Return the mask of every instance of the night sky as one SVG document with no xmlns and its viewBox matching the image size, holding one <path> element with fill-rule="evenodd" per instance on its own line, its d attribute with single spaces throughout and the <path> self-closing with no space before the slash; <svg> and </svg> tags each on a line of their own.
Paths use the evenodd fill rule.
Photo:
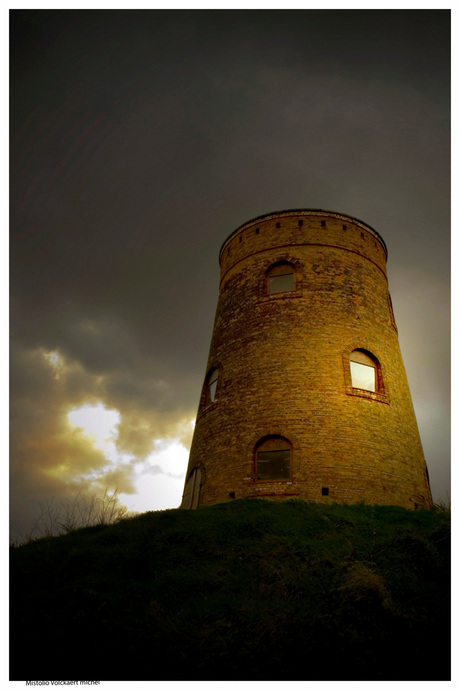
<svg viewBox="0 0 460 690">
<path fill-rule="evenodd" d="M 449 11 L 305 10 L 301 11 L 17 10 L 11 13 L 10 331 L 11 387 L 11 513 L 15 529 L 29 530 L 41 500 L 61 501 L 117 488 L 128 509 L 142 511 L 177 507 L 180 503 L 190 442 L 207 360 L 218 293 L 220 245 L 236 227 L 257 215 L 290 208 L 320 208 L 352 215 L 371 225 L 382 235 L 389 249 L 388 274 L 401 348 L 429 470 L 434 500 L 445 500 L 450 490 L 450 19 Z"/>
</svg>

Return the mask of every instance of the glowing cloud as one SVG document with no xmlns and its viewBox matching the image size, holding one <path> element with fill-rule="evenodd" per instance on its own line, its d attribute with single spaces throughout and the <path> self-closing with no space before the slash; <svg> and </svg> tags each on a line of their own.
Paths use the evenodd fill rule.
<svg viewBox="0 0 460 690">
<path fill-rule="evenodd" d="M 159 510 L 178 507 L 181 502 L 183 487 L 183 481 L 187 465 L 189 452 L 178 439 L 170 440 L 156 439 L 155 444 L 156 448 L 142 464 L 137 465 L 136 474 L 133 481 L 137 491 L 135 496 L 120 494 L 120 498 L 129 510 L 142 512 L 149 510 Z"/>
<path fill-rule="evenodd" d="M 103 452 L 108 462 L 104 468 L 85 474 L 84 478 L 97 486 L 109 485 L 120 490 L 120 500 L 130 511 L 139 512 L 177 507 L 181 501 L 183 482 L 188 459 L 188 449 L 182 444 L 183 436 L 193 428 L 195 420 L 182 421 L 177 428 L 179 438 L 155 439 L 153 451 L 141 462 L 134 456 L 121 453 L 116 449 L 121 416 L 116 409 L 107 409 L 101 402 L 96 405 L 84 405 L 69 412 L 67 416 L 71 425 L 82 431 L 92 442 L 94 446 Z M 124 472 L 129 476 L 130 491 L 125 488 L 122 478 Z M 117 486 L 112 486 L 115 481 Z"/>
<path fill-rule="evenodd" d="M 68 419 L 73 426 L 83 429 L 86 434 L 94 439 L 95 446 L 104 451 L 111 449 L 118 435 L 117 427 L 120 422 L 120 413 L 116 410 L 107 410 L 101 402 L 96 405 L 84 405 L 68 413 Z"/>
<path fill-rule="evenodd" d="M 53 351 L 45 352 L 41 351 L 45 359 L 51 367 L 52 371 L 52 375 L 54 379 L 58 381 L 62 378 L 64 371 L 65 366 L 63 360 L 57 351 Z"/>
</svg>

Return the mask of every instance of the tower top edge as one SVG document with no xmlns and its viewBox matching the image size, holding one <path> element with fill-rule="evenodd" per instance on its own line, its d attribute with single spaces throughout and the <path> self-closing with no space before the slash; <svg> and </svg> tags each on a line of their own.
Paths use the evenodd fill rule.
<svg viewBox="0 0 460 690">
<path fill-rule="evenodd" d="M 361 220 L 348 214 L 322 209 L 286 209 L 288 210 L 275 211 L 257 216 L 245 222 L 239 226 L 226 238 L 221 247 L 219 254 L 219 260 L 224 248 L 229 241 L 241 230 L 254 224 L 262 220 L 266 220 L 270 218 L 276 218 L 293 215 L 302 215 L 306 216 L 310 215 L 327 216 L 339 219 L 347 219 L 352 221 L 367 230 L 378 239 L 384 249 L 386 258 L 388 258 L 388 252 L 386 244 L 382 237 L 373 227 Z"/>
</svg>

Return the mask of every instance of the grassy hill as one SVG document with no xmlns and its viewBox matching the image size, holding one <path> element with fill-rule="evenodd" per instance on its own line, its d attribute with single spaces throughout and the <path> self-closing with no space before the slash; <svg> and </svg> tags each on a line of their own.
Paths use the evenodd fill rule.
<svg viewBox="0 0 460 690">
<path fill-rule="evenodd" d="M 11 680 L 41 679 L 154 680 L 449 680 L 450 671 L 450 517 L 442 510 L 410 512 L 398 507 L 321 505 L 295 499 L 277 503 L 253 498 L 188 511 L 173 510 L 146 513 L 110 526 L 89 527 L 60 537 L 49 538 L 11 549 L 11 655 L 10 676 Z"/>
</svg>

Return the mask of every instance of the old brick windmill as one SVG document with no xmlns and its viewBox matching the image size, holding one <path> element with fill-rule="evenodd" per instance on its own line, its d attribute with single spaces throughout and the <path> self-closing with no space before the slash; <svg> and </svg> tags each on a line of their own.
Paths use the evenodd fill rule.
<svg viewBox="0 0 460 690">
<path fill-rule="evenodd" d="M 227 239 L 220 250 L 221 282 L 214 329 L 187 472 L 182 507 L 191 508 L 244 497 L 301 498 L 316 501 L 358 502 L 398 505 L 413 509 L 432 506 L 428 475 L 401 354 L 386 273 L 387 248 L 383 240 L 372 227 L 345 214 L 319 210 L 290 210 L 263 215 L 240 226 Z"/>
</svg>

